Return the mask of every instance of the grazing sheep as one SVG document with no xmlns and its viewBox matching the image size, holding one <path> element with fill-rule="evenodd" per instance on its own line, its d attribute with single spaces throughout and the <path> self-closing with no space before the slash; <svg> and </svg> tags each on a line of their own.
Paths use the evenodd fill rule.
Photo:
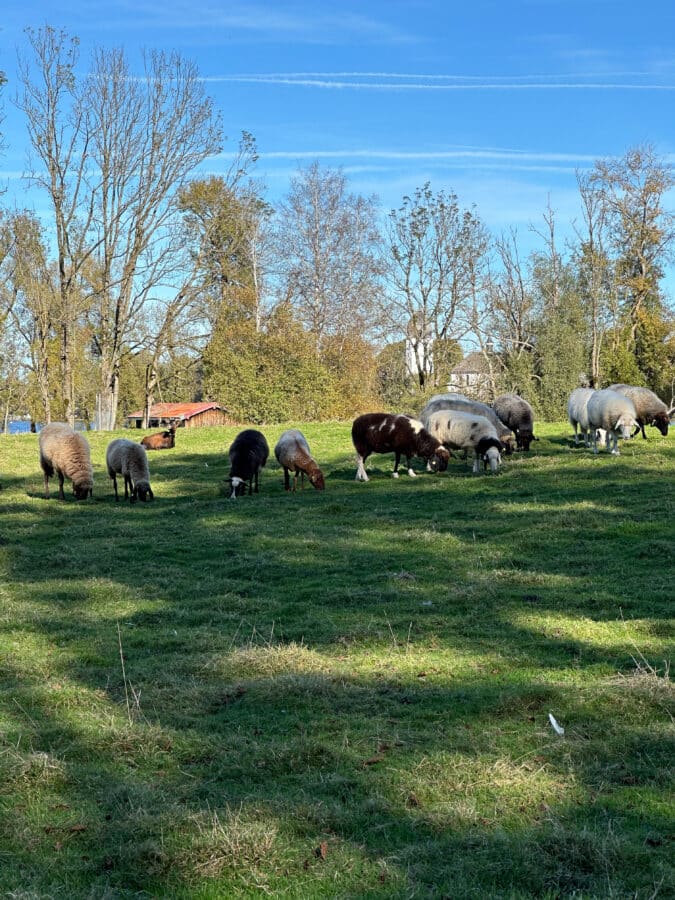
<svg viewBox="0 0 675 900">
<path fill-rule="evenodd" d="M 531 442 L 539 440 L 535 436 L 533 430 L 534 413 L 530 404 L 522 397 L 514 393 L 507 393 L 496 398 L 491 406 L 500 420 L 515 433 L 517 448 L 524 451 L 529 451 Z"/>
<path fill-rule="evenodd" d="M 431 414 L 444 409 L 455 409 L 459 411 L 483 416 L 494 425 L 499 439 L 504 445 L 504 452 L 509 456 L 512 451 L 513 432 L 505 423 L 501 421 L 494 409 L 486 404 L 464 398 L 460 395 L 451 393 L 443 395 L 438 395 L 427 403 L 419 416 L 423 420 Z"/>
<path fill-rule="evenodd" d="M 646 439 L 645 425 L 651 425 L 657 428 L 664 437 L 668 435 L 670 420 L 675 413 L 675 407 L 670 410 L 662 400 L 653 392 L 645 387 L 622 384 L 611 384 L 608 389 L 616 391 L 630 398 L 635 406 L 637 427 L 635 433 L 641 432 L 643 439 Z"/>
<path fill-rule="evenodd" d="M 142 445 L 131 440 L 123 438 L 113 440 L 109 443 L 106 452 L 106 463 L 109 476 L 113 481 L 115 500 L 119 500 L 117 485 L 117 474 L 121 474 L 124 478 L 124 497 L 134 503 L 138 499 L 144 502 L 148 499 L 155 499 L 151 488 L 147 456 L 145 449 Z"/>
<path fill-rule="evenodd" d="M 481 459 L 486 467 L 489 463 L 492 473 L 497 473 L 501 464 L 501 453 L 504 449 L 504 444 L 499 439 L 497 431 L 493 424 L 485 417 L 453 409 L 447 409 L 434 411 L 424 419 L 425 429 L 445 446 L 454 450 L 473 451 L 474 457 L 473 473 L 479 473 Z"/>
<path fill-rule="evenodd" d="M 246 493 L 246 486 L 248 482 L 248 492 L 251 496 L 255 483 L 255 492 L 258 493 L 258 481 L 259 473 L 266 463 L 269 453 L 269 448 L 266 440 L 262 433 L 254 429 L 247 429 L 239 433 L 231 445 L 228 452 L 230 463 L 230 474 L 227 480 L 231 485 L 230 500 Z"/>
<path fill-rule="evenodd" d="M 284 484 L 286 492 L 290 490 L 290 483 L 289 472 L 294 472 L 293 486 L 292 491 L 296 490 L 298 474 L 301 474 L 301 485 L 304 489 L 304 479 L 306 474 L 311 484 L 318 490 L 325 490 L 325 483 L 323 473 L 310 453 L 309 446 L 303 434 L 299 430 L 291 429 L 283 432 L 274 449 L 275 457 L 284 470 Z"/>
<path fill-rule="evenodd" d="M 420 421 L 406 415 L 381 413 L 371 413 L 357 417 L 352 424 L 352 438 L 358 457 L 356 480 L 363 481 L 369 480 L 365 470 L 365 462 L 370 453 L 395 453 L 394 477 L 399 478 L 398 468 L 401 457 L 405 455 L 409 476 L 416 477 L 411 465 L 412 457 L 419 456 L 427 460 L 432 471 L 444 471 L 447 467 L 450 454 L 446 448 L 426 431 Z"/>
<path fill-rule="evenodd" d="M 65 423 L 50 423 L 42 428 L 39 434 L 39 444 L 40 464 L 44 474 L 45 496 L 49 500 L 49 478 L 56 472 L 59 479 L 59 499 L 64 500 L 63 482 L 65 476 L 72 481 L 74 495 L 78 501 L 93 495 L 93 470 L 90 457 L 90 449 L 87 440 Z"/>
<path fill-rule="evenodd" d="M 148 450 L 172 449 L 175 445 L 175 435 L 177 426 L 175 422 L 171 422 L 168 430 L 143 437 L 140 443 Z"/>
<path fill-rule="evenodd" d="M 578 428 L 582 436 L 586 447 L 590 447 L 592 441 L 591 436 L 591 430 L 588 417 L 588 403 L 595 390 L 591 388 L 579 387 L 572 391 L 568 399 L 567 408 L 569 420 L 574 429 L 574 436 L 575 446 L 578 446 L 579 440 Z"/>
<path fill-rule="evenodd" d="M 636 414 L 635 407 L 631 399 L 616 391 L 606 389 L 593 392 L 588 401 L 587 408 L 589 426 L 593 432 L 592 436 L 594 453 L 598 452 L 597 446 L 598 438 L 597 429 L 604 429 L 606 433 L 606 446 L 612 455 L 619 455 L 618 442 L 618 436 L 628 440 L 631 436 L 631 431 L 636 425 Z"/>
</svg>

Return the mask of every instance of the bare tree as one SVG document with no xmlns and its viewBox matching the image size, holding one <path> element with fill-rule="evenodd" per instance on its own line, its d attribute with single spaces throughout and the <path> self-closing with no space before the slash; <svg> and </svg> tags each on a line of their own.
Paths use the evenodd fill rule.
<svg viewBox="0 0 675 900">
<path fill-rule="evenodd" d="M 34 170 L 32 177 L 48 191 L 55 217 L 63 316 L 61 325 L 63 382 L 68 420 L 74 419 L 72 368 L 72 336 L 78 278 L 89 286 L 88 311 L 93 328 L 94 346 L 100 362 L 100 386 L 97 404 L 99 428 L 114 428 L 117 410 L 120 364 L 127 343 L 141 325 L 143 310 L 172 268 L 171 222 L 176 215 L 175 194 L 195 168 L 220 146 L 220 125 L 194 65 L 177 55 L 152 52 L 145 55 L 143 76 L 134 77 L 121 50 L 95 50 L 90 75 L 79 81 L 76 76 L 77 42 L 49 27 L 29 33 L 37 67 L 35 80 L 27 63 L 22 66 L 23 95 L 18 105 L 26 112 L 33 148 L 45 167 L 46 175 Z"/>
<path fill-rule="evenodd" d="M 73 425 L 75 417 L 75 399 L 73 367 L 73 338 L 76 320 L 80 314 L 78 282 L 81 270 L 91 252 L 87 237 L 93 216 L 92 196 L 87 189 L 86 176 L 89 159 L 89 139 L 86 120 L 86 94 L 80 95 L 74 70 L 79 59 L 79 42 L 48 26 L 39 30 L 26 29 L 36 71 L 34 78 L 31 62 L 19 58 L 19 72 L 23 90 L 15 101 L 25 115 L 31 144 L 38 163 L 29 159 L 29 179 L 45 191 L 51 203 L 56 245 L 60 302 L 58 325 L 60 348 L 61 384 L 66 420 Z"/>
<path fill-rule="evenodd" d="M 380 237 L 376 223 L 376 203 L 374 198 L 366 198 L 348 193 L 346 175 L 340 170 L 322 170 L 317 162 L 293 178 L 287 199 L 280 205 L 277 218 L 278 272 L 278 291 L 281 300 L 292 303 L 299 313 L 304 325 L 313 333 L 320 348 L 324 338 L 366 333 L 372 328 L 380 286 Z"/>
<path fill-rule="evenodd" d="M 98 416 L 101 429 L 114 428 L 119 390 L 119 371 L 125 343 L 139 326 L 145 306 L 156 287 L 166 281 L 169 271 L 174 269 L 171 227 L 177 212 L 175 197 L 187 178 L 205 158 L 219 149 L 221 133 L 210 99 L 206 97 L 196 67 L 176 54 L 150 53 L 145 57 L 145 72 L 141 80 L 132 77 L 122 51 L 98 50 L 94 56 L 93 72 L 89 82 L 88 129 L 91 136 L 91 153 L 97 180 L 92 184 L 96 253 L 101 279 L 95 294 L 94 315 L 96 348 L 100 355 L 101 379 Z"/>
<path fill-rule="evenodd" d="M 472 306 L 477 286 L 476 276 L 488 247 L 487 234 L 477 215 L 472 210 L 461 210 L 456 195 L 442 192 L 434 195 L 428 183 L 411 197 L 405 197 L 401 208 L 390 213 L 387 225 L 388 266 L 391 288 L 387 301 L 386 314 L 390 329 L 406 337 L 409 348 L 409 364 L 414 365 L 420 389 L 424 389 L 430 374 L 437 379 L 440 373 L 434 373 L 433 346 L 463 337 L 470 327 Z"/>
</svg>

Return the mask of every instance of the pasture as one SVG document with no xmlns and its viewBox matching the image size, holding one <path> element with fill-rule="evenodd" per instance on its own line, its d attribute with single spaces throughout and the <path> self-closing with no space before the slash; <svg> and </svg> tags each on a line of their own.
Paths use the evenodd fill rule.
<svg viewBox="0 0 675 900">
<path fill-rule="evenodd" d="M 446 474 L 391 479 L 392 456 L 369 458 L 370 483 L 357 483 L 349 423 L 299 424 L 326 476 L 326 490 L 287 494 L 273 454 L 261 477 L 261 494 L 228 502 L 222 486 L 235 427 L 179 430 L 174 449 L 149 454 L 154 503 L 115 504 L 103 458 L 112 437 L 142 437 L 142 431 L 89 435 L 95 472 L 94 498 L 80 503 L 45 499 L 35 435 L 0 436 L 0 895 L 27 898 L 225 897 L 346 898 L 646 898 L 675 896 L 675 692 L 669 670 L 673 652 L 675 440 L 648 428 L 649 439 L 626 442 L 618 459 L 571 447 L 566 423 L 539 425 L 532 452 L 505 458 L 501 476 L 472 476 L 469 464 L 453 458 Z M 263 428 L 272 451 L 282 426 Z M 565 730 L 556 734 L 548 712 Z"/>
</svg>

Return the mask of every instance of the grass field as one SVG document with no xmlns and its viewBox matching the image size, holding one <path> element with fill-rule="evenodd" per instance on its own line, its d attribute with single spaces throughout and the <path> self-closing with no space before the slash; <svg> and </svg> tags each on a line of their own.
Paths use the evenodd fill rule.
<svg viewBox="0 0 675 900">
<path fill-rule="evenodd" d="M 325 492 L 286 493 L 274 458 L 262 475 L 260 495 L 229 502 L 224 495 L 228 445 L 238 429 L 216 428 L 179 431 L 175 449 L 150 455 L 154 503 L 116 506 L 103 461 L 110 434 L 90 434 L 95 474 L 94 500 L 45 500 L 35 435 L 0 436 L 0 896 L 16 898 L 235 897 L 334 898 L 666 898 L 675 896 L 675 690 L 668 670 L 673 651 L 675 440 L 648 429 L 649 439 L 627 442 L 619 459 L 571 448 L 566 423 L 542 425 L 532 453 L 506 458 L 501 476 L 473 476 L 467 463 L 453 459 L 447 474 L 391 479 L 392 457 L 372 457 L 371 482 L 357 484 L 348 423 L 301 425 L 327 477 Z M 283 427 L 263 428 L 272 448 Z M 548 712 L 565 730 L 555 733 Z"/>
</svg>

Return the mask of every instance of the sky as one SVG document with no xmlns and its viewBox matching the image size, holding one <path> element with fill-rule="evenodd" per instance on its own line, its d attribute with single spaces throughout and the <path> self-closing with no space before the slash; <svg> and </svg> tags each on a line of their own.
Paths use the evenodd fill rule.
<svg viewBox="0 0 675 900">
<path fill-rule="evenodd" d="M 16 52 L 27 51 L 24 28 L 50 24 L 80 38 L 83 73 L 92 47 L 122 47 L 138 72 L 143 49 L 176 50 L 195 62 L 222 117 L 227 138 L 222 155 L 207 161 L 204 172 L 225 174 L 243 130 L 256 137 L 260 158 L 254 174 L 264 183 L 270 203 L 283 198 L 299 169 L 318 161 L 322 167 L 343 169 L 352 192 L 379 198 L 384 214 L 428 181 L 435 191 L 455 192 L 462 206 L 472 207 L 495 235 L 515 227 L 525 249 L 536 245 L 547 205 L 553 208 L 560 237 L 571 236 L 579 213 L 576 172 L 590 169 L 598 158 L 619 157 L 638 144 L 651 143 L 662 158 L 675 162 L 675 4 L 670 0 L 366 0 L 107 0 L 25 0 L 5 5 L 0 26 L 0 68 L 10 79 L 2 94 L 5 151 L 0 158 L 0 186 L 8 189 L 4 200 L 40 210 L 41 199 L 27 192 L 19 176 L 26 168 L 27 135 L 24 122 L 10 101 L 16 89 Z"/>
</svg>

